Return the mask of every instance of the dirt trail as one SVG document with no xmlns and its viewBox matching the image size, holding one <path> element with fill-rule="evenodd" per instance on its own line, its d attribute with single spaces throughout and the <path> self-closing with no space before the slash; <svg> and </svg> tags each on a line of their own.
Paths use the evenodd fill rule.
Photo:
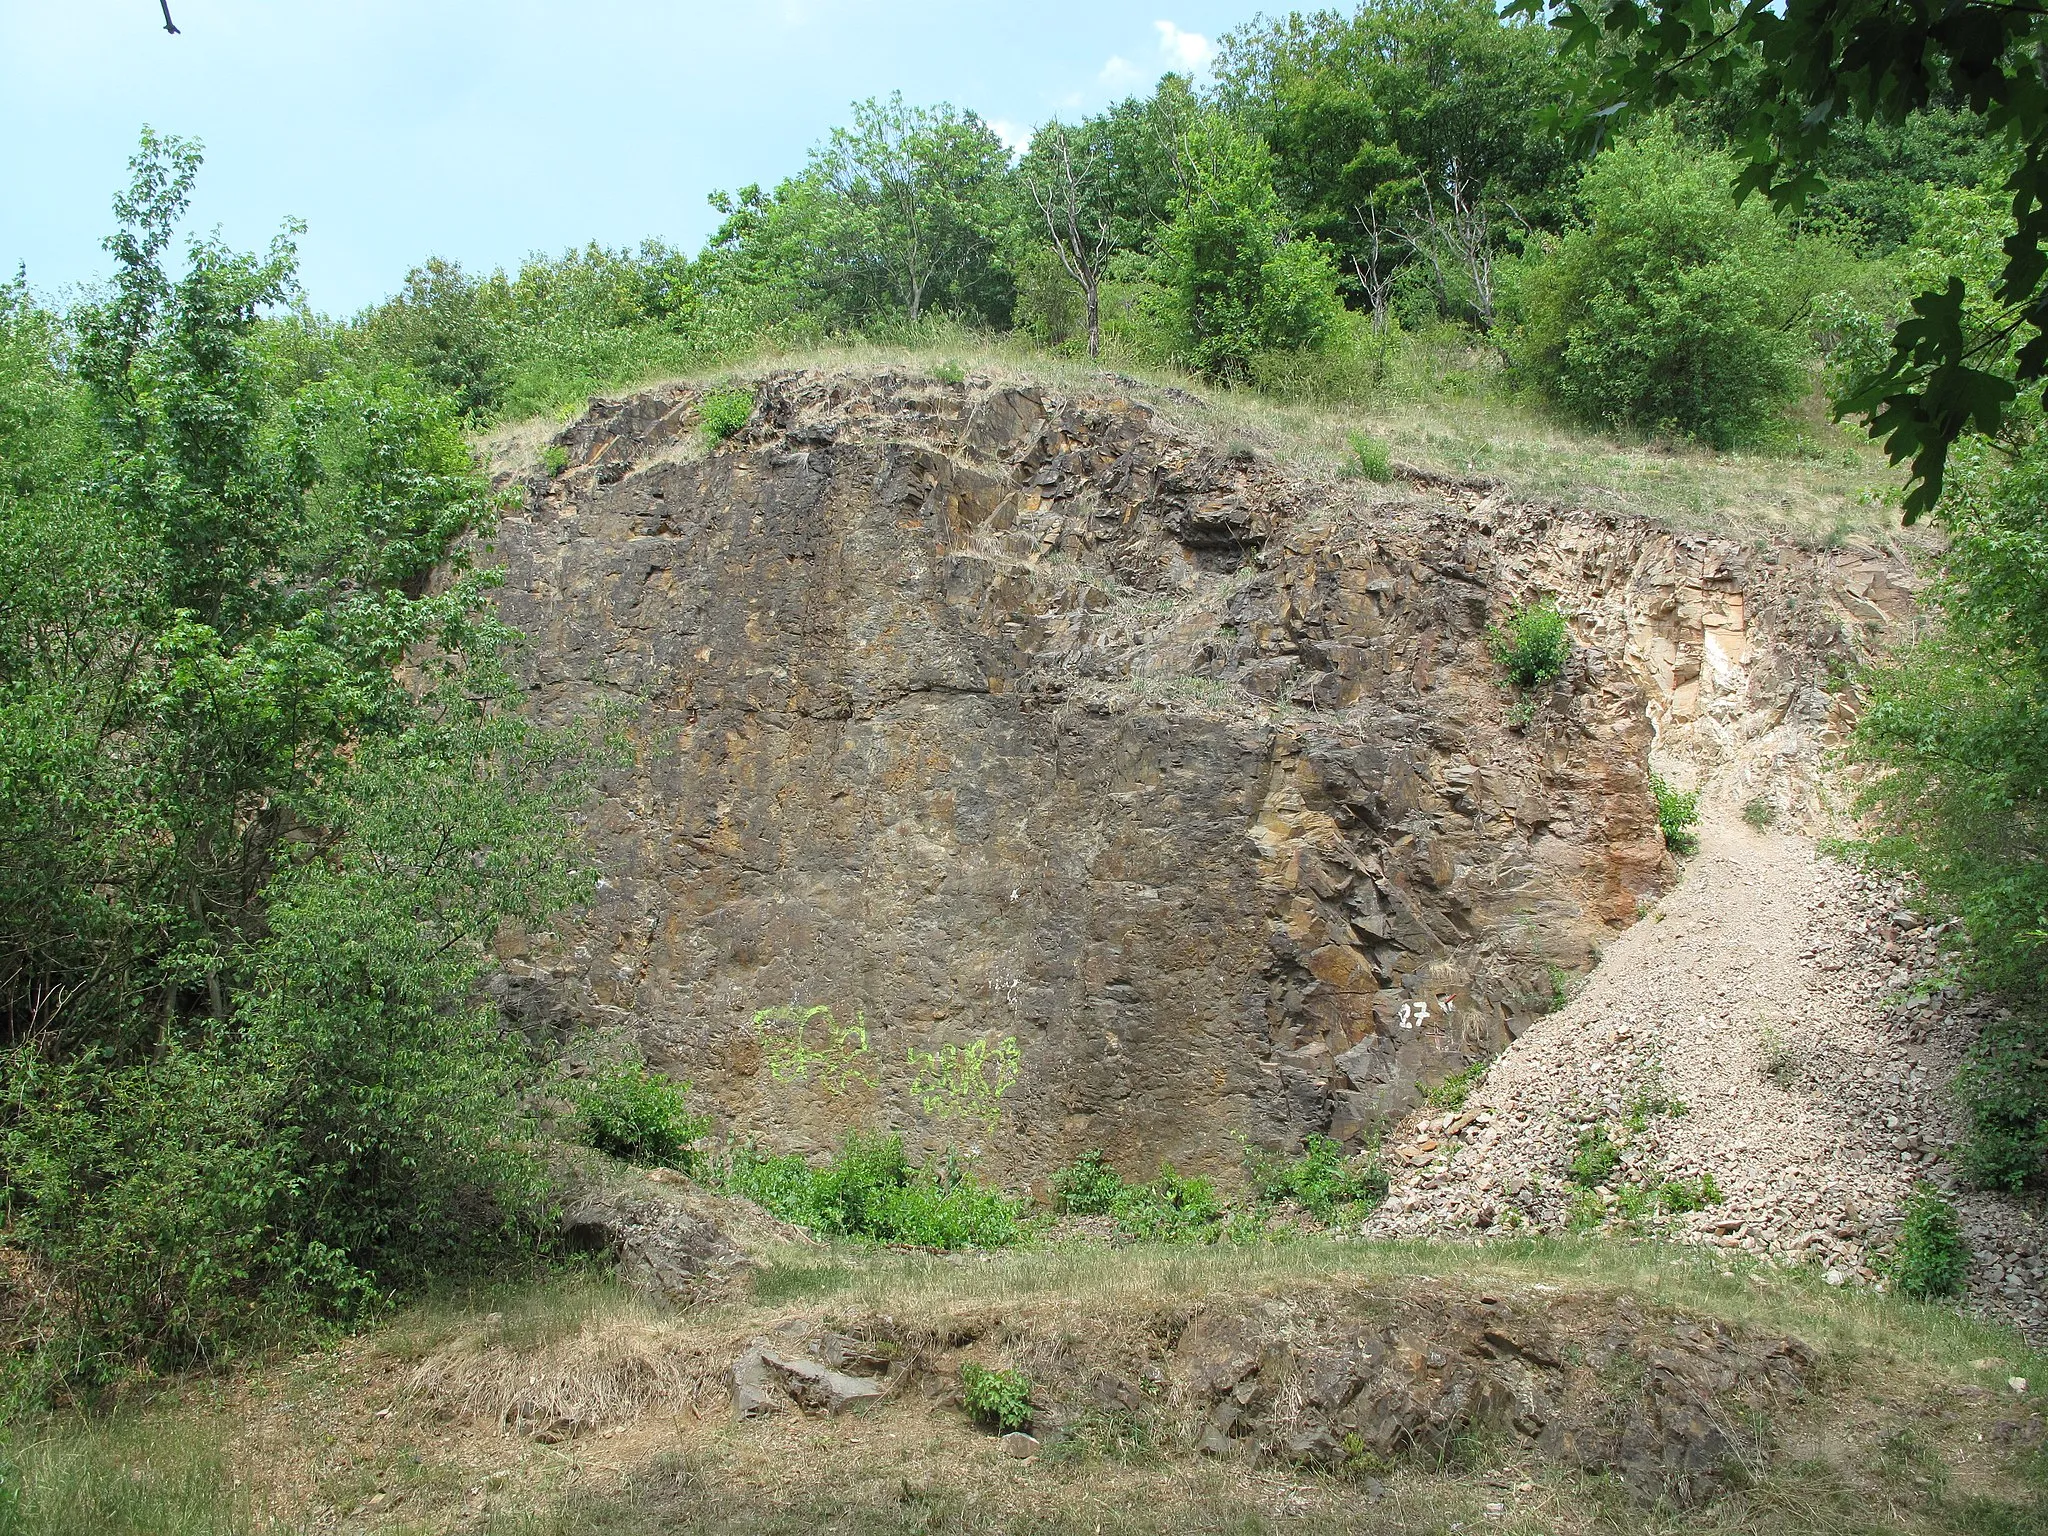
<svg viewBox="0 0 2048 1536">
<path fill-rule="evenodd" d="M 1571 1175 L 1574 1155 L 1604 1134 L 1620 1159 L 1593 1197 L 1615 1206 L 1644 1185 L 1711 1175 L 1723 1198 L 1702 1210 L 1646 1217 L 1667 1235 L 1784 1262 L 1822 1265 L 1831 1284 L 1869 1284 L 1902 1199 L 1917 1179 L 1953 1184 L 1944 1153 L 1957 1136 L 1946 1086 L 1975 1030 L 1994 1005 L 1939 985 L 1940 937 L 1904 906 L 1905 892 L 1824 856 L 1800 834 L 1751 829 L 1727 806 L 1707 808 L 1699 848 L 1670 895 L 1609 947 L 1569 1004 L 1535 1024 L 1502 1055 L 1458 1115 L 1424 1111 L 1389 1138 L 1393 1194 L 1367 1228 L 1374 1235 L 1564 1229 L 1578 1200 L 1582 1223 L 1591 1213 Z M 1976 1255 L 1972 1300 L 2039 1336 L 2048 1326 L 2048 1245 L 2038 1209 L 1967 1192 L 1957 1196 Z"/>
</svg>

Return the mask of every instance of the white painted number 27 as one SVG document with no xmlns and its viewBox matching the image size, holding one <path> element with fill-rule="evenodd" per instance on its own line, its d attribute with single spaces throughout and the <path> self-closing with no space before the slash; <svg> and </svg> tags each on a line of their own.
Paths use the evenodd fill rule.
<svg viewBox="0 0 2048 1536">
<path fill-rule="evenodd" d="M 1401 1008 L 1398 1023 L 1401 1029 L 1413 1029 L 1427 1022 L 1431 1016 L 1429 1001 L 1425 998 L 1418 1004 L 1404 1003 Z M 1451 1012 L 1453 1005 L 1451 999 L 1445 999 L 1440 1005 L 1440 1012 L 1447 1014 Z"/>
</svg>

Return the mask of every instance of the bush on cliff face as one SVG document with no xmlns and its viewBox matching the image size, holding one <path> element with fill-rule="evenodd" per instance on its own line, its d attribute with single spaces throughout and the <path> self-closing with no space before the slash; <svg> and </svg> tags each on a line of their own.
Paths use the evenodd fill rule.
<svg viewBox="0 0 2048 1536">
<path fill-rule="evenodd" d="M 1533 688 L 1553 682 L 1562 675 L 1570 657 L 1570 634 L 1566 619 L 1553 601 L 1547 599 L 1515 608 L 1502 625 L 1488 627 L 1487 640 L 1489 651 L 1516 687 Z"/>
</svg>

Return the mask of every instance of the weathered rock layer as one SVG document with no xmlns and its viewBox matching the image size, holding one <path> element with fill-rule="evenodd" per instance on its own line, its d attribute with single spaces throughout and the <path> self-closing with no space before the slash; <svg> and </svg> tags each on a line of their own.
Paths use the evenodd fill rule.
<svg viewBox="0 0 2048 1536">
<path fill-rule="evenodd" d="M 505 940 L 505 998 L 522 1018 L 628 1028 L 657 1063 L 690 1078 L 732 1132 L 815 1148 L 855 1123 L 919 1128 L 903 1065 L 907 1047 L 1013 1034 L 1024 1065 L 988 1151 L 999 1173 L 1038 1174 L 1096 1145 L 1127 1166 L 1235 1164 L 1234 1136 L 1280 1147 L 1319 1130 L 1355 1137 L 1415 1101 L 1419 1086 L 1503 1046 L 1550 996 L 1552 966 L 1576 971 L 1671 878 L 1646 777 L 1652 743 L 1804 813 L 1815 757 L 1837 722 L 1824 657 L 1851 658 L 1910 610 L 1910 581 L 1871 550 L 1765 552 L 1667 533 L 1635 519 L 1518 506 L 1478 485 L 1359 489 L 1299 481 L 1248 449 L 1218 452 L 1131 399 L 907 378 L 794 373 L 764 380 L 749 427 L 708 455 L 698 445 L 698 393 L 680 385 L 597 407 L 562 435 L 568 469 L 532 477 L 498 539 L 504 615 L 532 638 L 530 685 L 541 712 L 623 705 L 637 758 L 609 780 L 588 828 L 606 883 L 569 933 Z M 866 1020 L 873 1082 L 828 1094 L 766 1072 L 754 1012 L 794 1002 Z M 1578 641 L 1565 677 L 1526 701 L 1506 690 L 1484 644 L 1487 625 L 1537 595 L 1560 600 Z"/>
</svg>

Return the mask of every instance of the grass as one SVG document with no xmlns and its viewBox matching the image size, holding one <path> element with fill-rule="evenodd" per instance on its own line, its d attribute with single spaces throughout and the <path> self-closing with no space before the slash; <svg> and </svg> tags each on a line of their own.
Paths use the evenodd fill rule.
<svg viewBox="0 0 2048 1536">
<path fill-rule="evenodd" d="M 593 1280 L 445 1297 L 340 1350 L 171 1390 L 153 1407 L 98 1426 L 59 1420 L 13 1442 L 22 1500 L 0 1523 L 5 1536 L 227 1536 L 331 1528 L 537 1536 L 670 1532 L 1301 1531 L 1716 1532 L 1923 1536 L 2040 1530 L 2026 1503 L 2032 1463 L 1973 1441 L 1969 1421 L 1928 1412 L 1965 1386 L 1997 1391 L 2006 1375 L 2048 1376 L 2012 1336 L 1937 1306 L 1828 1288 L 1817 1279 L 1646 1242 L 1536 1240 L 1476 1245 L 1308 1240 L 1243 1247 L 1061 1246 L 960 1257 L 825 1244 L 765 1271 L 755 1297 L 678 1313 L 653 1311 L 614 1284 Z M 1026 1465 L 1004 1456 L 958 1407 L 914 1395 L 870 1414 L 738 1423 L 718 1412 L 720 1369 L 739 1340 L 790 1322 L 881 1313 L 912 1329 L 967 1315 L 987 1320 L 991 1365 L 1024 1319 L 1085 1359 L 1100 1330 L 1186 1310 L 1214 1293 L 1285 1298 L 1332 1283 L 1382 1290 L 1624 1295 L 1636 1305 L 1804 1339 L 1827 1358 L 1804 1416 L 1744 1428 L 1779 1452 L 1758 1485 L 1700 1511 L 1647 1511 L 1608 1482 L 1535 1461 L 1508 1442 L 1472 1445 L 1442 1466 L 1406 1462 L 1354 1480 L 1193 1457 L 1172 1401 L 1093 1411 L 1069 1454 Z M 590 1395 L 605 1381 L 620 1393 L 588 1432 L 560 1444 L 531 1437 L 534 1407 L 556 1412 L 565 1384 Z"/>
<path fill-rule="evenodd" d="M 254 1529 L 253 1512 L 229 1471 L 219 1436 L 202 1420 L 129 1413 L 101 1422 L 61 1419 L 44 1424 L 34 1435 L 12 1443 L 0 1439 L 0 1532 L 7 1536 L 224 1536 Z"/>
<path fill-rule="evenodd" d="M 1101 365 L 1042 350 L 1020 337 L 983 335 L 940 320 L 906 341 L 847 341 L 772 350 L 696 372 L 608 373 L 604 391 L 614 395 L 672 380 L 719 388 L 786 368 L 920 372 L 942 384 L 1035 383 L 1065 391 L 1134 389 L 1171 421 L 1218 446 L 1247 445 L 1317 480 L 1368 479 L 1382 457 L 1450 478 L 1488 478 L 1518 497 L 1587 511 L 1632 511 L 1673 530 L 1747 538 L 1778 535 L 1820 548 L 1853 537 L 1878 542 L 1900 537 L 1893 503 L 1901 478 L 1862 434 L 1831 422 L 1818 395 L 1802 405 L 1776 449 L 1723 453 L 1686 443 L 1588 432 L 1507 394 L 1480 357 L 1485 350 L 1460 343 L 1418 342 L 1414 365 L 1397 371 L 1364 401 L 1290 400 L 1248 389 L 1222 389 L 1169 369 L 1106 356 Z M 574 412 L 502 424 L 480 440 L 494 469 L 532 466 L 543 444 Z"/>
</svg>

